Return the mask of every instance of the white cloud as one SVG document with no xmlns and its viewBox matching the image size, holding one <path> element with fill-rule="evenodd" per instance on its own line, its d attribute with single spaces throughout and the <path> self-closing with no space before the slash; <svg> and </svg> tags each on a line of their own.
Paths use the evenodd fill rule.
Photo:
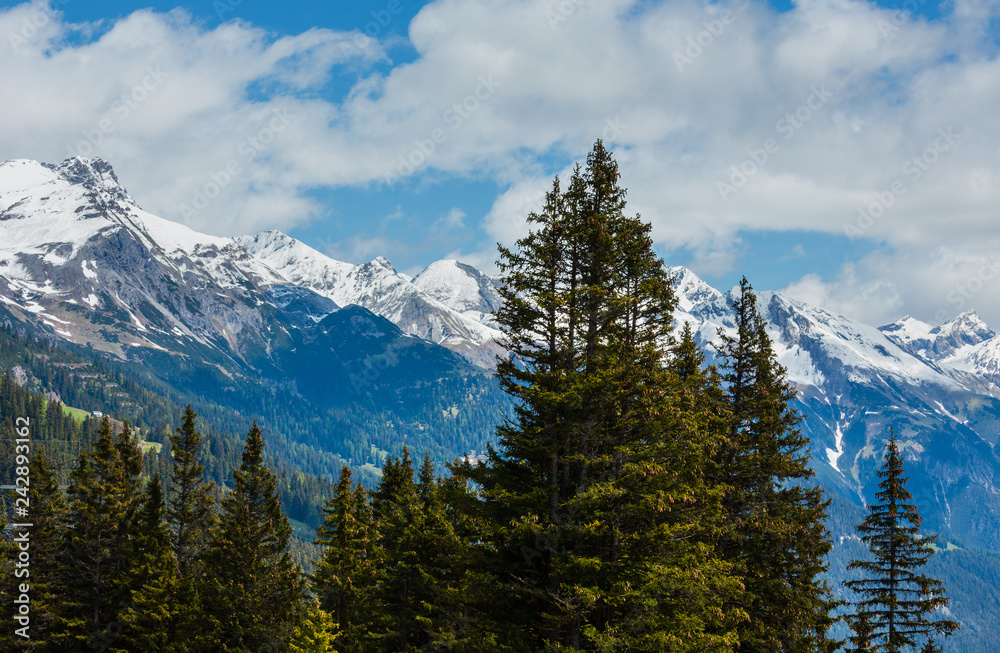
<svg viewBox="0 0 1000 653">
<path fill-rule="evenodd" d="M 1000 308 L 994 300 L 1000 288 L 1000 256 L 990 252 L 974 253 L 967 251 L 958 252 L 946 247 L 929 249 L 921 248 L 874 252 L 856 263 L 844 264 L 833 279 L 825 281 L 812 273 L 782 290 L 803 301 L 876 325 L 884 324 L 898 319 L 905 313 L 932 324 L 946 321 L 967 310 L 974 309 L 989 323 L 1000 326 Z"/>
<path fill-rule="evenodd" d="M 466 212 L 456 207 L 451 209 L 448 213 L 440 217 L 431 227 L 432 230 L 453 231 L 464 229 L 464 220 L 466 216 Z"/>
<path fill-rule="evenodd" d="M 1000 57 L 982 18 L 997 14 L 997 0 L 956 0 L 953 13 L 933 22 L 857 0 L 801 0 L 782 14 L 759 2 L 627 1 L 555 3 L 551 0 L 438 0 L 425 6 L 408 27 L 415 60 L 374 70 L 366 65 L 389 62 L 383 44 L 357 49 L 358 34 L 318 29 L 284 39 L 237 21 L 206 31 L 180 10 L 162 15 L 143 10 L 109 25 L 71 25 L 33 3 L 0 12 L 0 34 L 21 34 L 26 20 L 41 23 L 31 38 L 0 44 L 0 86 L 7 90 L 1 110 L 0 150 L 7 156 L 59 161 L 83 142 L 111 161 L 139 202 L 155 212 L 217 234 L 289 227 L 324 212 L 310 192 L 319 186 L 380 185 L 399 175 L 491 177 L 504 187 L 482 225 L 489 238 L 508 244 L 525 233 L 524 217 L 550 187 L 553 166 L 584 156 L 596 137 L 605 137 L 618 157 L 631 208 L 653 222 L 655 239 L 666 248 L 684 246 L 713 271 L 725 270 L 736 258 L 742 230 L 805 229 L 843 235 L 853 223 L 864 238 L 886 243 L 893 266 L 865 259 L 827 283 L 808 276 L 793 290 L 859 316 L 895 310 L 935 311 L 949 302 L 922 299 L 906 271 L 944 293 L 1000 243 L 994 217 L 1000 201 Z M 345 97 L 329 98 L 327 81 L 348 71 L 358 79 Z M 380 238 L 343 239 L 352 258 L 374 254 Z M 860 225 L 858 208 L 870 211 L 890 193 L 892 202 Z M 930 155 L 942 129 L 962 136 Z M 163 71 L 155 87 L 140 92 L 151 71 Z M 220 172 L 233 162 L 240 168 L 224 185 Z M 195 210 L 198 194 L 215 194 L 220 197 Z M 931 260 L 940 277 L 927 279 L 922 262 Z"/>
</svg>

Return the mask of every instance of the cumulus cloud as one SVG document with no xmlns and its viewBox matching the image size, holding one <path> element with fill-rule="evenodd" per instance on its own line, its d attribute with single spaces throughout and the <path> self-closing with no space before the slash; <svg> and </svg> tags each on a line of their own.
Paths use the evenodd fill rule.
<svg viewBox="0 0 1000 653">
<path fill-rule="evenodd" d="M 948 284 L 960 284 L 1000 242 L 994 223 L 1000 194 L 1000 122 L 1000 57 L 983 19 L 997 15 L 997 0 L 956 0 L 949 14 L 933 21 L 859 0 L 800 0 L 786 13 L 746 0 L 706 3 L 696 0 L 577 2 L 545 0 L 437 0 L 424 6 L 408 27 L 413 59 L 393 66 L 388 45 L 353 33 L 317 29 L 284 38 L 235 20 L 207 30 L 183 12 L 137 12 L 109 25 L 72 25 L 38 2 L 0 11 L 0 34 L 21 35 L 27 24 L 39 23 L 30 36 L 0 43 L 0 82 L 10 98 L 1 108 L 0 152 L 51 161 L 85 149 L 113 161 L 131 192 L 152 211 L 216 234 L 291 227 L 324 213 L 314 189 L 347 186 L 391 187 L 408 179 L 492 178 L 502 189 L 480 227 L 489 240 L 508 244 L 525 233 L 524 215 L 539 205 L 555 173 L 567 175 L 569 161 L 583 158 L 596 137 L 601 137 L 616 151 L 632 210 L 653 222 L 658 245 L 693 251 L 699 272 L 716 273 L 733 264 L 744 230 L 810 230 L 884 243 L 886 248 L 823 279 L 807 276 L 788 290 L 859 318 L 906 309 L 932 319 L 940 308 L 949 309 Z M 382 242 L 373 233 L 344 236 L 341 250 L 367 255 Z M 335 96 L 329 89 L 333 77 L 350 80 L 349 91 Z M 492 261 L 491 242 L 466 260 Z"/>
<path fill-rule="evenodd" d="M 883 251 L 873 253 L 856 262 L 846 263 L 827 281 L 812 273 L 784 288 L 783 292 L 806 302 L 877 325 L 889 323 L 907 314 L 932 324 L 938 324 L 953 318 L 962 312 L 975 309 L 987 322 L 1000 325 L 1000 308 L 994 299 L 1000 289 L 1000 255 L 988 252 L 957 251 L 949 247 L 909 248 L 889 252 Z"/>
</svg>

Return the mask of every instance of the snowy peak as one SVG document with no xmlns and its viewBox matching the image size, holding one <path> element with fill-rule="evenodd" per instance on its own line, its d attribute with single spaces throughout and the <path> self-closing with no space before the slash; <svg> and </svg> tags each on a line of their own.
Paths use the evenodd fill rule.
<svg viewBox="0 0 1000 653">
<path fill-rule="evenodd" d="M 995 337 L 996 333 L 973 310 L 963 313 L 952 320 L 934 329 L 931 333 L 936 333 L 938 341 L 946 341 L 954 344 L 957 348 L 967 345 L 975 345 Z"/>
<path fill-rule="evenodd" d="M 931 361 L 941 361 L 957 354 L 961 350 L 983 343 L 996 337 L 996 333 L 973 311 L 967 311 L 948 322 L 936 327 L 907 316 L 893 323 L 880 327 L 880 331 L 896 343 L 911 353 Z"/>
<path fill-rule="evenodd" d="M 154 251 L 169 253 L 179 250 L 190 254 L 201 248 L 225 248 L 231 244 L 231 240 L 201 234 L 183 225 L 159 218 L 140 209 L 120 184 L 110 164 L 99 158 L 74 157 L 56 165 L 24 160 L 7 161 L 0 165 L 0 222 L 25 221 L 22 225 L 5 224 L 1 247 L 12 252 L 30 253 L 53 243 L 68 245 L 74 253 L 88 240 L 119 227 L 127 229 Z"/>
<path fill-rule="evenodd" d="M 500 307 L 501 299 L 497 290 L 499 282 L 467 264 L 454 260 L 441 260 L 431 264 L 413 279 L 413 284 L 423 292 L 451 309 L 480 321 L 492 323 L 491 313 Z"/>
<path fill-rule="evenodd" d="M 878 329 L 771 291 L 756 292 L 758 308 L 767 322 L 767 331 L 781 364 L 788 369 L 789 380 L 800 386 L 837 386 L 838 390 L 848 382 L 879 385 L 889 378 L 909 384 L 932 384 L 939 387 L 956 387 L 956 382 L 950 377 L 920 360 L 890 340 Z M 696 305 L 689 314 L 703 340 L 715 341 L 718 327 L 730 332 L 735 326 L 732 301 L 741 290 L 736 286 L 725 294 Z"/>
<path fill-rule="evenodd" d="M 722 293 L 710 286 L 689 269 L 682 266 L 665 266 L 667 273 L 673 280 L 673 287 L 677 297 L 679 310 L 686 313 L 690 311 L 695 305 L 722 297 Z"/>
<path fill-rule="evenodd" d="M 350 264 L 335 260 L 279 231 L 270 231 L 251 236 L 241 236 L 233 239 L 258 261 L 266 265 L 291 283 L 305 287 L 337 301 L 333 296 L 347 275 L 355 267 Z"/>
<path fill-rule="evenodd" d="M 272 231 L 252 236 L 243 236 L 235 239 L 256 261 L 282 277 L 283 282 L 311 290 L 341 306 L 358 305 L 388 319 L 405 332 L 455 349 L 475 364 L 490 366 L 497 349 L 492 343 L 498 334 L 487 319 L 490 307 L 483 311 L 475 310 L 479 303 L 471 286 L 478 288 L 477 275 L 489 279 L 469 266 L 445 262 L 429 266 L 429 271 L 420 282 L 396 271 L 391 262 L 380 256 L 358 266 L 332 259 L 281 232 Z M 474 308 L 464 311 L 460 300 L 450 304 L 435 297 L 436 292 L 443 293 L 448 283 L 461 284 L 464 290 L 459 297 L 469 296 Z M 284 298 L 289 295 L 287 289 L 273 295 Z"/>
<path fill-rule="evenodd" d="M 907 315 L 894 322 L 882 326 L 878 329 L 897 342 L 907 345 L 915 341 L 928 339 L 934 327 L 927 323 Z"/>
<path fill-rule="evenodd" d="M 17 160 L 7 160 L 0 164 L 0 201 L 22 197 L 25 191 L 52 184 L 61 178 L 57 173 L 37 162 L 30 160 L 19 159 Z M 0 203 L 0 213 L 8 207 Z"/>
<path fill-rule="evenodd" d="M 96 190 L 99 189 L 127 195 L 126 191 L 122 187 L 111 165 L 107 162 L 100 158 L 73 157 L 57 165 L 48 164 L 60 177 L 70 183 Z"/>
</svg>

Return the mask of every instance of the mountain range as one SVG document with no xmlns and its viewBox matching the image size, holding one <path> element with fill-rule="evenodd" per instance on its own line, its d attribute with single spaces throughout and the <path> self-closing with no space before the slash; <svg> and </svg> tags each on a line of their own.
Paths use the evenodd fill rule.
<svg viewBox="0 0 1000 653">
<path fill-rule="evenodd" d="M 228 238 L 209 236 L 143 211 L 120 185 L 110 165 L 101 159 L 73 158 L 56 165 L 18 159 L 0 164 L 0 318 L 38 334 L 124 362 L 179 390 L 227 397 L 263 385 L 303 410 L 325 411 L 354 428 L 342 438 L 296 425 L 291 440 L 353 465 L 378 465 L 380 456 L 406 443 L 427 447 L 441 461 L 483 449 L 507 405 L 490 372 L 503 340 L 491 314 L 499 305 L 499 279 L 458 261 L 436 261 L 411 279 L 382 257 L 357 265 L 338 261 L 278 231 Z M 937 327 L 909 317 L 876 328 L 773 291 L 756 293 L 777 356 L 798 392 L 794 405 L 805 417 L 802 427 L 812 441 L 812 468 L 833 502 L 829 527 L 839 545 L 851 552 L 853 529 L 876 492 L 878 468 L 890 426 L 898 433 L 913 491 L 928 531 L 941 533 L 941 547 L 1000 552 L 1000 460 L 994 448 L 1000 436 L 1000 336 L 971 311 Z M 719 333 L 734 327 L 731 303 L 738 288 L 720 293 L 684 267 L 668 267 L 678 297 L 677 324 L 689 323 L 710 353 Z M 967 618 L 974 629 L 989 629 L 991 616 Z M 957 604 L 952 608 L 961 616 L 975 607 Z M 309 470 L 333 474 L 333 464 Z"/>
</svg>

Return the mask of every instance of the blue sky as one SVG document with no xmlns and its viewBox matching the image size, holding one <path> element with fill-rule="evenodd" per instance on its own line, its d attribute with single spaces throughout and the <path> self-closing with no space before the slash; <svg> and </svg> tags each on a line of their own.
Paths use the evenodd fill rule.
<svg viewBox="0 0 1000 653">
<path fill-rule="evenodd" d="M 181 4 L 55 1 L 0 5 L 0 82 L 9 100 L 0 109 L 0 158 L 61 159 L 74 154 L 106 157 L 140 205 L 163 216 L 221 236 L 278 228 L 339 259 L 359 262 L 383 255 L 411 274 L 437 258 L 459 258 L 489 270 L 497 241 L 509 244 L 524 233 L 524 219 L 557 174 L 565 176 L 599 136 L 617 153 L 632 210 L 653 223 L 657 248 L 670 263 L 687 265 L 717 288 L 728 288 L 745 273 L 759 289 L 777 289 L 859 319 L 880 323 L 908 314 L 936 323 L 972 306 L 1000 329 L 1000 302 L 991 276 L 1000 239 L 996 217 L 1000 196 L 1000 128 L 995 117 L 1000 88 L 997 42 L 1000 0 L 861 2 L 853 0 L 810 0 L 794 3 L 597 0 L 469 0 L 277 3 L 254 0 L 216 0 Z M 984 290 L 956 302 L 954 294 L 978 277 Z"/>
</svg>

